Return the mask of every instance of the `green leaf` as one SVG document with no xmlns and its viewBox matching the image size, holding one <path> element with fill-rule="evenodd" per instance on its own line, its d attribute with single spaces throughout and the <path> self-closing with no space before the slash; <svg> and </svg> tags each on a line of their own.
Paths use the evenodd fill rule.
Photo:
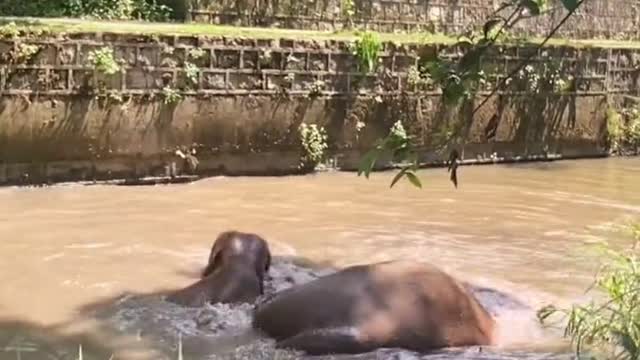
<svg viewBox="0 0 640 360">
<path fill-rule="evenodd" d="M 428 72 L 432 79 L 436 82 L 440 82 L 445 79 L 448 74 L 448 66 L 438 59 L 438 60 L 429 61 L 424 64 L 424 68 L 426 72 Z"/>
<path fill-rule="evenodd" d="M 381 150 L 374 148 L 365 154 L 360 163 L 359 166 L 357 175 L 359 176 L 364 173 L 365 177 L 368 178 L 370 173 L 372 170 L 375 164 Z"/>
<path fill-rule="evenodd" d="M 443 92 L 443 98 L 446 104 L 451 105 L 457 104 L 463 97 L 467 94 L 463 84 L 459 82 L 454 81 L 450 81 L 442 88 Z"/>
<path fill-rule="evenodd" d="M 406 174 L 409 169 L 408 167 L 405 167 L 394 177 L 390 185 L 390 188 L 394 188 L 392 187 Z"/>
<path fill-rule="evenodd" d="M 464 35 L 460 35 L 462 36 L 459 36 L 455 45 L 458 46 L 472 46 L 473 44 L 473 39 L 470 37 Z"/>
<path fill-rule="evenodd" d="M 422 188 L 422 185 L 420 179 L 412 172 L 408 172 L 407 171 L 406 176 L 411 183 L 415 186 L 419 188 Z"/>
<path fill-rule="evenodd" d="M 541 4 L 533 0 L 521 0 L 520 3 L 521 6 L 529 10 L 530 13 L 535 16 L 540 15 L 542 9 Z"/>
<path fill-rule="evenodd" d="M 506 21 L 502 18 L 495 18 L 486 22 L 483 27 L 484 38 L 487 39 L 489 38 L 489 33 L 498 25 L 505 22 Z"/>
<path fill-rule="evenodd" d="M 472 68 L 476 68 L 479 66 L 482 55 L 487 51 L 487 47 L 477 47 L 465 53 L 460 59 L 458 63 L 458 70 L 462 72 L 467 71 Z"/>
<path fill-rule="evenodd" d="M 538 319 L 540 323 L 542 323 L 550 316 L 559 311 L 554 305 L 546 305 L 538 310 L 536 313 Z"/>
<path fill-rule="evenodd" d="M 578 7 L 581 3 L 581 1 L 577 0 L 561 0 L 562 3 L 565 8 L 569 11 L 573 11 L 578 8 Z"/>
</svg>

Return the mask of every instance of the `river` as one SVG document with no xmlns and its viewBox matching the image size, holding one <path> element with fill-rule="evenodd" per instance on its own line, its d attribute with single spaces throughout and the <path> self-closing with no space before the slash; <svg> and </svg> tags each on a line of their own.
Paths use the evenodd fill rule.
<svg viewBox="0 0 640 360">
<path fill-rule="evenodd" d="M 9 187 L 0 190 L 0 359 L 75 359 L 82 344 L 83 359 L 136 358 L 177 359 L 175 347 L 180 336 L 186 358 L 236 358 L 269 350 L 269 342 L 246 332 L 250 320 L 248 308 L 208 307 L 204 309 L 182 309 L 165 303 L 154 294 L 193 283 L 207 259 L 209 249 L 217 234 L 228 229 L 255 232 L 266 238 L 277 257 L 275 271 L 294 272 L 287 261 L 303 262 L 317 270 L 395 259 L 415 259 L 433 263 L 462 278 L 512 294 L 535 309 L 550 302 L 563 305 L 582 300 L 598 263 L 586 255 L 585 245 L 604 238 L 620 244 L 629 238 L 615 229 L 629 220 L 640 218 L 640 158 L 615 158 L 544 163 L 462 167 L 459 174 L 460 187 L 453 188 L 444 169 L 422 170 L 423 190 L 402 182 L 390 190 L 391 172 L 374 173 L 369 180 L 351 173 L 332 172 L 306 176 L 211 178 L 188 184 L 147 187 L 61 185 L 41 188 Z M 531 324 L 531 312 L 506 314 L 501 323 L 509 328 L 511 346 L 502 351 L 502 358 L 538 358 L 552 354 L 568 356 L 569 349 L 556 332 L 540 331 Z M 411 354 L 378 352 L 373 358 L 410 358 Z M 222 326 L 225 336 L 211 336 Z"/>
</svg>

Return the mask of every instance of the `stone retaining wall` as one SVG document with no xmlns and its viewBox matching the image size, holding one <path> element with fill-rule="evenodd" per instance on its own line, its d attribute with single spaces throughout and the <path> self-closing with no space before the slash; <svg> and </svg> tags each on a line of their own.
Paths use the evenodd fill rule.
<svg viewBox="0 0 640 360">
<path fill-rule="evenodd" d="M 327 30 L 342 30 L 349 24 L 358 28 L 366 28 L 384 32 L 407 31 L 426 31 L 457 36 L 463 31 L 474 28 L 481 30 L 485 20 L 503 3 L 499 0 L 312 0 L 308 1 L 286 0 L 194 0 L 191 15 L 193 21 L 206 23 L 302 29 Z M 577 13 L 559 32 L 557 36 L 575 38 L 597 38 L 638 39 L 640 35 L 640 0 L 588 0 Z M 528 36 L 545 36 L 560 20 L 567 13 L 558 0 L 556 0 L 545 14 L 536 18 L 523 21 L 514 32 L 519 35 Z M 353 14 L 348 16 L 347 9 L 350 3 L 353 8 Z"/>
<path fill-rule="evenodd" d="M 37 38 L 0 41 L 0 170 L 0 184 L 26 181 L 101 179 L 164 174 L 170 162 L 180 162 L 174 150 L 195 150 L 200 161 L 199 174 L 278 174 L 299 172 L 302 150 L 299 130 L 300 123 L 316 123 L 328 132 L 329 157 L 336 167 L 354 169 L 360 156 L 399 119 L 424 149 L 422 160 L 426 163 L 443 160 L 432 146 L 449 131 L 458 118 L 469 116 L 470 107 L 446 111 L 434 85 L 411 80 L 418 60 L 440 48 L 454 58 L 460 50 L 439 45 L 404 45 L 384 44 L 377 73 L 361 74 L 346 42 L 328 41 L 265 40 L 194 37 L 153 37 L 104 34 L 79 34 L 60 38 Z M 554 64 L 572 85 L 571 89 L 544 88 L 534 91 L 515 84 L 511 92 L 500 92 L 477 115 L 466 133 L 465 158 L 528 156 L 555 153 L 572 156 L 596 155 L 605 152 L 606 105 L 611 97 L 638 94 L 638 69 L 640 52 L 626 49 L 544 48 L 531 70 Z M 534 48 L 512 46 L 499 48 L 484 60 L 489 77 L 484 94 Z M 97 71 L 89 53 L 106 47 L 112 49 L 121 69 L 112 76 Z M 25 57 L 31 44 L 38 47 L 34 54 Z"/>
</svg>

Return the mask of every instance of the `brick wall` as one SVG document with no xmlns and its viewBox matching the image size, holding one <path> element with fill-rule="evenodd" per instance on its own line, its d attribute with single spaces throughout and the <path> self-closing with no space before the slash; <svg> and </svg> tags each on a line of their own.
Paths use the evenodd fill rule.
<svg viewBox="0 0 640 360">
<path fill-rule="evenodd" d="M 502 3 L 497 0 L 353 0 L 355 15 L 350 19 L 344 15 L 345 0 L 314 0 L 308 1 L 286 0 L 277 1 L 269 0 L 198 0 L 193 3 L 192 19 L 196 22 L 303 29 L 326 30 L 341 30 L 350 20 L 356 28 L 366 28 L 384 32 L 405 31 L 426 31 L 457 35 L 464 30 L 473 28 L 481 29 L 485 19 Z M 564 26 L 558 35 L 580 38 L 604 38 L 635 39 L 639 38 L 640 12 L 640 0 L 589 0 L 572 20 Z M 517 29 L 516 34 L 543 36 L 567 13 L 557 0 L 546 14 L 534 20 L 524 21 Z"/>
<path fill-rule="evenodd" d="M 354 168 L 361 153 L 386 132 L 399 119 L 425 148 L 423 161 L 436 161 L 440 155 L 429 148 L 456 118 L 469 117 L 469 108 L 445 111 L 437 88 L 427 83 L 412 83 L 410 74 L 421 55 L 435 52 L 437 46 L 454 59 L 460 50 L 439 45 L 384 45 L 378 70 L 371 74 L 361 74 L 346 42 L 242 39 L 199 37 L 153 37 L 107 34 L 78 34 L 66 37 L 0 40 L 0 127 L 0 183 L 14 180 L 27 171 L 48 178 L 74 179 L 155 174 L 163 170 L 177 148 L 197 149 L 203 173 L 262 174 L 298 171 L 301 150 L 298 126 L 303 122 L 320 124 L 328 130 L 331 155 L 339 157 L 338 167 Z M 613 96 L 639 94 L 640 51 L 628 49 L 549 47 L 538 53 L 533 67 L 554 63 L 566 80 L 576 80 L 571 90 L 549 89 L 532 93 L 516 87 L 493 98 L 476 116 L 467 134 L 466 158 L 485 157 L 495 152 L 504 156 L 536 155 L 551 152 L 581 155 L 602 152 L 606 105 Z M 489 77 L 482 95 L 487 93 L 503 75 L 515 67 L 534 48 L 513 46 L 498 48 L 483 61 Z M 121 71 L 109 76 L 97 73 L 90 59 L 91 50 L 112 48 Z M 37 44 L 38 51 L 28 60 L 16 60 L 21 48 Z"/>
</svg>

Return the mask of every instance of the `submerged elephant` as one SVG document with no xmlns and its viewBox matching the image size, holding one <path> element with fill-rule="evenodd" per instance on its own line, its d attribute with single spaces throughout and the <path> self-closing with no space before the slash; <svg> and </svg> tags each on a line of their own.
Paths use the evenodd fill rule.
<svg viewBox="0 0 640 360">
<path fill-rule="evenodd" d="M 271 263 L 271 253 L 267 242 L 261 237 L 255 234 L 235 231 L 228 231 L 220 234 L 212 246 L 207 265 L 202 273 L 202 277 L 206 277 L 220 267 L 225 265 L 231 262 L 235 262 L 239 260 L 252 264 L 256 274 L 260 279 L 261 284 L 263 284 L 265 275 L 269 270 Z M 263 293 L 262 286 L 260 292 Z"/>
<path fill-rule="evenodd" d="M 168 301 L 191 307 L 199 307 L 209 303 L 252 303 L 258 297 L 264 293 L 264 277 L 270 266 L 271 256 L 267 242 L 261 237 L 255 234 L 232 231 L 228 231 L 220 234 L 214 243 L 211 250 L 208 263 L 203 272 L 200 280 L 185 288 L 177 291 L 166 297 Z"/>
<path fill-rule="evenodd" d="M 255 308 L 253 326 L 275 339 L 278 347 L 304 351 L 312 356 L 336 353 L 351 354 L 368 352 L 381 348 L 402 348 L 413 351 L 422 352 L 445 347 L 480 345 L 492 345 L 495 341 L 495 321 L 460 282 L 437 268 L 428 264 L 401 261 L 349 267 L 338 272 L 286 290 L 276 294 Z"/>
</svg>

